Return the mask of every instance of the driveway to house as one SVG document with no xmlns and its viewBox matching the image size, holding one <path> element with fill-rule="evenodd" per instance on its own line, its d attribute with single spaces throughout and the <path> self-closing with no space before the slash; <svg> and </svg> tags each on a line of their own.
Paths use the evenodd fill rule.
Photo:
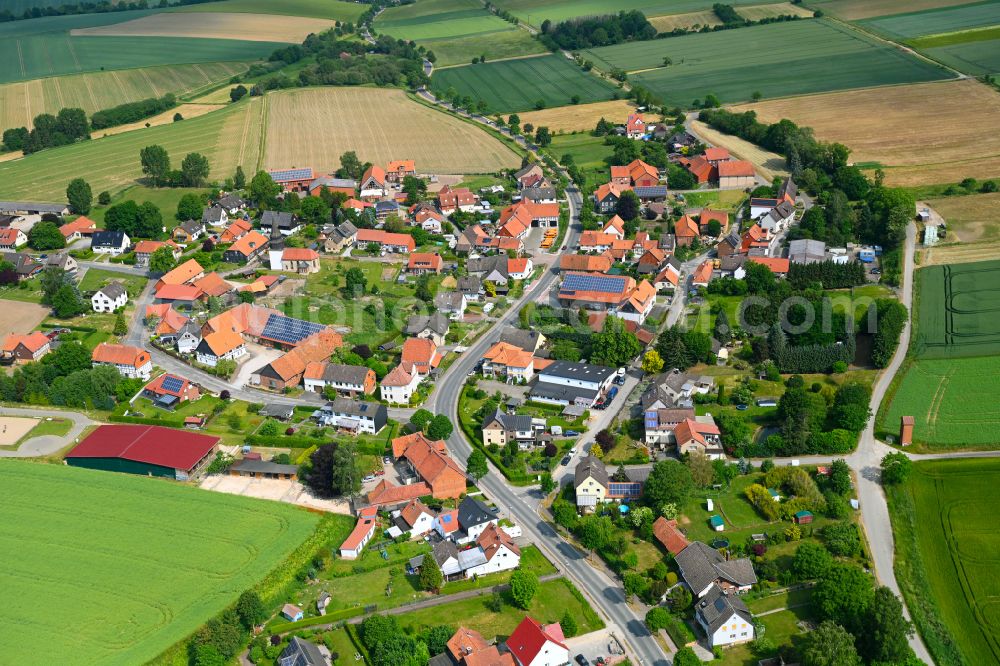
<svg viewBox="0 0 1000 666">
<path fill-rule="evenodd" d="M 18 458 L 46 456 L 57 452 L 75 442 L 86 427 L 97 424 L 84 414 L 77 412 L 70 411 L 24 408 L 0 407 L 0 415 L 16 417 L 18 416 L 43 419 L 49 417 L 67 419 L 73 422 L 68 433 L 64 436 L 48 435 L 32 438 L 26 441 L 16 450 L 6 450 L 0 451 L 0 457 Z"/>
<path fill-rule="evenodd" d="M 248 357 L 239 365 L 236 376 L 232 379 L 232 384 L 238 387 L 242 388 L 249 385 L 252 374 L 285 354 L 284 350 L 264 346 L 254 343 L 247 343 Z"/>
</svg>

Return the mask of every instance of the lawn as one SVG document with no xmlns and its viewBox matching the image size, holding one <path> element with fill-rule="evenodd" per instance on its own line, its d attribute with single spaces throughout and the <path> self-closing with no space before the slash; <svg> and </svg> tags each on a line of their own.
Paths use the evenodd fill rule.
<svg viewBox="0 0 1000 666">
<path fill-rule="evenodd" d="M 418 173 L 491 173 L 520 165 L 520 158 L 505 145 L 473 124 L 413 101 L 401 90 L 343 87 L 331 87 L 278 92 L 267 95 L 267 122 L 265 164 L 266 168 L 286 168 L 293 165 L 307 164 L 323 172 L 339 169 L 341 154 L 354 150 L 361 160 L 383 165 L 394 159 L 414 159 Z M 367 113 L 356 113 L 359 108 L 367 109 Z"/>
<path fill-rule="evenodd" d="M 991 524 L 1000 498 L 1000 460 L 953 460 L 919 462 L 914 465 L 910 480 L 887 490 L 896 546 L 896 575 L 918 629 L 936 662 L 944 664 L 985 664 L 1000 662 L 1000 614 L 996 600 L 1000 594 L 1000 536 Z"/>
<path fill-rule="evenodd" d="M 577 620 L 580 635 L 603 628 L 604 624 L 587 603 L 581 599 L 580 594 L 567 579 L 559 579 L 539 584 L 536 594 L 526 611 L 513 606 L 508 598 L 499 614 L 495 613 L 485 606 L 489 600 L 489 595 L 466 599 L 430 608 L 420 610 L 398 616 L 401 627 L 409 633 L 417 633 L 426 628 L 449 622 L 455 623 L 480 632 L 488 641 L 496 637 L 506 637 L 510 635 L 526 614 L 543 623 L 558 622 L 567 611 Z"/>
<path fill-rule="evenodd" d="M 147 281 L 145 277 L 124 273 L 92 268 L 88 268 L 78 286 L 81 292 L 85 295 L 96 291 L 111 282 L 116 281 L 125 285 L 127 293 L 130 299 L 135 299 L 145 287 Z"/>
<path fill-rule="evenodd" d="M 0 533 L 0 548 L 6 563 L 0 578 L 8 602 L 0 610 L 0 633 L 6 658 L 16 662 L 133 664 L 146 662 L 187 636 L 267 575 L 314 531 L 318 516 L 288 505 L 208 492 L 170 482 L 63 466 L 1 461 L 6 497 L 0 512 L 0 522 L 12 528 Z M 34 640 L 22 640 L 28 631 Z"/>
<path fill-rule="evenodd" d="M 254 98 L 196 118 L 39 152 L 30 156 L 0 164 L 0 197 L 16 200 L 58 200 L 64 198 L 67 182 L 76 177 L 85 177 L 95 194 L 105 190 L 114 192 L 135 184 L 142 175 L 138 152 L 145 146 L 158 143 L 167 150 L 174 166 L 178 166 L 188 152 L 200 152 L 208 158 L 211 170 L 208 178 L 221 180 L 233 174 L 238 164 L 249 174 L 256 172 L 258 166 L 260 138 L 263 121 L 261 98 Z"/>
<path fill-rule="evenodd" d="M 947 7 L 911 12 L 866 20 L 860 23 L 866 28 L 885 35 L 897 41 L 927 35 L 933 35 L 963 31 L 1000 24 L 1000 2 L 980 2 L 956 7 Z"/>
<path fill-rule="evenodd" d="M 735 213 L 747 198 L 746 192 L 736 190 L 716 190 L 714 191 L 692 192 L 684 194 L 684 203 L 686 207 L 697 208 L 709 208 L 717 210 L 723 210 Z"/>
<path fill-rule="evenodd" d="M 990 241 L 1000 240 L 1000 193 L 988 193 L 963 196 L 944 197 L 925 201 L 944 218 L 947 224 L 948 242 L 958 240 L 963 242 Z"/>
<path fill-rule="evenodd" d="M 689 105 L 711 92 L 724 102 L 748 101 L 756 91 L 764 97 L 781 97 L 834 90 L 926 81 L 950 78 L 944 70 L 867 36 L 852 28 L 827 20 L 810 20 L 756 26 L 730 31 L 703 33 L 667 39 L 628 43 L 585 51 L 585 56 L 604 69 L 618 68 L 632 72 L 631 81 L 645 86 L 671 104 Z M 671 57 L 673 65 L 662 67 L 664 57 Z"/>
<path fill-rule="evenodd" d="M 526 55 L 544 52 L 544 47 L 528 33 L 492 14 L 477 0 L 422 0 L 411 4 L 389 8 L 378 17 L 374 28 L 379 32 L 403 39 L 415 41 L 434 53 L 437 67 L 469 63 L 473 57 L 486 56 L 488 60 Z"/>
<path fill-rule="evenodd" d="M 770 614 L 756 619 L 766 628 L 764 634 L 775 647 L 791 646 L 793 637 L 804 632 L 799 623 L 817 624 L 818 616 L 810 606 L 806 606 Z M 739 645 L 723 651 L 723 656 L 719 666 L 758 666 L 760 655 L 754 654 L 749 645 Z"/>
<path fill-rule="evenodd" d="M 193 96 L 206 89 L 225 82 L 246 70 L 250 62 L 218 62 L 195 65 L 180 65 L 138 68 L 114 72 L 99 72 L 44 78 L 0 85 L 0 127 L 5 128 L 21 126 L 31 127 L 34 116 L 43 113 L 56 113 L 63 107 L 78 107 L 89 113 L 121 104 L 164 95 L 169 92 L 179 96 Z M 96 130 L 93 135 L 100 136 L 103 130 Z"/>
<path fill-rule="evenodd" d="M 432 76 L 432 88 L 438 96 L 450 98 L 449 91 L 487 103 L 489 113 L 505 113 L 568 105 L 576 95 L 582 103 L 610 100 L 619 92 L 609 83 L 583 70 L 563 55 L 552 55 L 524 58 L 451 68 L 438 71 Z"/>
<path fill-rule="evenodd" d="M 548 153 L 561 162 L 564 155 L 571 155 L 575 164 L 583 171 L 588 185 L 584 190 L 590 192 L 590 186 L 596 187 L 600 184 L 608 181 L 610 177 L 608 160 L 612 157 L 614 151 L 611 147 L 604 144 L 604 137 L 595 137 L 586 132 L 581 133 L 558 135 L 552 138 L 552 143 L 545 149 Z"/>
<path fill-rule="evenodd" d="M 178 37 L 104 36 L 78 36 L 71 34 L 72 30 L 100 27 L 157 14 L 157 10 L 86 14 L 43 18 L 0 24 L 0 83 L 85 72 L 126 69 L 159 65 L 259 60 L 265 58 L 276 49 L 285 46 L 279 42 L 245 41 L 237 39 L 205 39 Z"/>
<path fill-rule="evenodd" d="M 186 194 L 208 194 L 208 190 L 197 188 L 155 188 L 144 185 L 134 185 L 114 195 L 111 202 L 108 206 L 95 205 L 87 217 L 98 223 L 98 227 L 103 228 L 105 215 L 109 207 L 126 200 L 132 200 L 139 204 L 150 202 L 157 206 L 163 214 L 164 225 L 168 231 L 180 223 L 175 216 L 180 199 Z"/>
</svg>

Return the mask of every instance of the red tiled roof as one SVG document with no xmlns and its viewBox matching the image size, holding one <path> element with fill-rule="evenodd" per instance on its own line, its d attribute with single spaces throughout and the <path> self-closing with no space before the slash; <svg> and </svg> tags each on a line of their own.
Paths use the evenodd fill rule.
<svg viewBox="0 0 1000 666">
<path fill-rule="evenodd" d="M 730 158 L 730 154 L 727 149 L 720 147 L 709 147 L 705 149 L 704 158 L 710 161 L 718 161 L 727 160 Z"/>
<path fill-rule="evenodd" d="M 726 161 L 718 163 L 718 174 L 720 178 L 727 177 L 751 177 L 755 175 L 754 167 L 749 161 Z"/>
<path fill-rule="evenodd" d="M 81 216 L 74 221 L 63 225 L 59 229 L 63 236 L 68 238 L 71 235 L 76 232 L 83 234 L 87 234 L 95 232 L 97 228 L 95 222 L 85 216 Z"/>
<path fill-rule="evenodd" d="M 415 172 L 415 160 L 393 160 L 388 163 L 387 167 L 387 171 L 397 171 L 401 169 L 406 172 Z"/>
<path fill-rule="evenodd" d="M 248 257 L 266 245 L 269 240 L 257 230 L 252 230 L 237 240 L 230 246 L 229 250 L 237 252 Z"/>
<path fill-rule="evenodd" d="M 217 273 L 213 271 L 207 274 L 203 277 L 195 281 L 192 286 L 196 287 L 204 292 L 208 295 L 217 297 L 227 293 L 231 290 L 231 286 Z"/>
<path fill-rule="evenodd" d="M 705 260 L 695 271 L 692 277 L 692 283 L 706 284 L 710 281 L 713 270 L 713 262 L 710 260 Z"/>
<path fill-rule="evenodd" d="M 408 270 L 419 269 L 430 269 L 440 271 L 443 261 L 440 255 L 435 253 L 411 253 L 407 266 Z"/>
<path fill-rule="evenodd" d="M 581 248 L 587 247 L 610 246 L 617 240 L 617 237 L 607 233 L 599 231 L 588 230 L 583 232 L 580 237 L 579 244 Z"/>
<path fill-rule="evenodd" d="M 220 437 L 157 426 L 131 425 L 102 425 L 66 455 L 66 459 L 81 458 L 117 458 L 175 469 L 190 470 L 211 451 L 219 441 Z"/>
<path fill-rule="evenodd" d="M 385 182 L 385 172 L 383 168 L 372 164 L 364 173 L 361 182 L 363 183 L 370 178 L 374 178 L 377 183 L 382 184 Z"/>
<path fill-rule="evenodd" d="M 507 641 L 508 650 L 512 653 L 520 664 L 530 664 L 537 656 L 546 643 L 551 640 L 566 649 L 566 647 L 561 638 L 555 637 L 562 634 L 561 627 L 558 634 L 552 630 L 542 626 L 538 621 L 527 615 L 510 636 Z"/>
<path fill-rule="evenodd" d="M 229 330 L 222 330 L 204 335 L 203 341 L 215 356 L 221 356 L 237 348 L 244 343 L 242 337 L 236 332 Z"/>
<path fill-rule="evenodd" d="M 676 555 L 682 551 L 690 543 L 680 531 L 675 520 L 668 520 L 661 516 L 653 524 L 653 534 L 672 555 Z"/>
<path fill-rule="evenodd" d="M 177 248 L 178 246 L 172 241 L 141 240 L 136 244 L 133 251 L 137 254 L 151 254 L 163 247 L 168 247 Z"/>
<path fill-rule="evenodd" d="M 610 195 L 619 198 L 624 191 L 631 189 L 631 186 L 621 185 L 614 183 L 605 183 L 597 188 L 594 193 L 594 195 L 597 201 L 602 201 Z"/>
<path fill-rule="evenodd" d="M 163 275 L 159 280 L 159 284 L 170 285 L 179 285 L 187 283 L 205 271 L 196 260 L 190 259 Z"/>
<path fill-rule="evenodd" d="M 181 284 L 165 284 L 158 289 L 155 294 L 155 298 L 163 300 L 193 301 L 201 298 L 204 293 L 201 289 L 193 285 Z"/>
<path fill-rule="evenodd" d="M 528 258 L 513 258 L 507 260 L 507 270 L 509 274 L 520 274 L 526 272 L 528 265 Z"/>
<path fill-rule="evenodd" d="M 341 545 L 339 550 L 355 550 L 367 536 L 371 534 L 375 527 L 376 521 L 374 517 L 366 516 L 359 516 L 357 523 L 352 531 Z"/>
<path fill-rule="evenodd" d="M 566 271 L 605 272 L 611 268 L 612 264 L 611 258 L 602 255 L 598 256 L 590 255 L 561 255 L 560 260 L 560 269 Z"/>
<path fill-rule="evenodd" d="M 708 209 L 703 209 L 699 215 L 699 224 L 703 226 L 707 224 L 712 220 L 717 220 L 724 229 L 729 224 L 729 216 L 728 212 L 724 211 Z"/>
<path fill-rule="evenodd" d="M 381 382 L 381 386 L 394 387 L 406 386 L 410 385 L 413 380 L 413 374 L 409 372 L 400 364 L 394 368 L 385 376 Z"/>
<path fill-rule="evenodd" d="M 373 242 L 382 245 L 405 246 L 411 253 L 416 247 L 413 237 L 407 234 L 393 233 L 387 232 L 383 230 L 369 229 L 359 229 L 356 238 L 357 242 L 364 243 L 369 243 Z"/>
<path fill-rule="evenodd" d="M 37 331 L 25 335 L 12 334 L 8 335 L 3 344 L 3 351 L 10 353 L 14 351 L 18 345 L 23 345 L 32 355 L 50 342 L 49 338 L 44 333 Z"/>
<path fill-rule="evenodd" d="M 118 365 L 128 365 L 137 368 L 141 367 L 150 361 L 150 354 L 145 350 L 134 346 L 105 343 L 101 343 L 92 351 L 92 361 L 98 363 L 106 363 Z"/>
<path fill-rule="evenodd" d="M 410 337 L 406 339 L 402 347 L 401 358 L 401 366 L 412 368 L 416 366 L 422 375 L 440 364 L 441 357 L 438 353 L 436 344 L 431 339 Z"/>
<path fill-rule="evenodd" d="M 373 505 L 389 504 L 406 501 L 423 496 L 432 494 L 430 486 L 424 482 L 420 482 L 403 486 L 395 486 L 387 480 L 383 480 L 367 495 L 368 502 Z"/>
<path fill-rule="evenodd" d="M 284 261 L 313 261 L 319 259 L 319 254 L 314 250 L 306 248 L 287 248 L 283 250 L 282 259 Z"/>
<path fill-rule="evenodd" d="M 790 260 L 787 258 L 765 257 L 757 256 L 749 256 L 748 260 L 768 267 L 774 274 L 787 274 L 790 267 Z"/>
<path fill-rule="evenodd" d="M 160 394 L 165 394 L 179 396 L 183 395 L 190 383 L 187 379 L 168 373 L 159 376 L 147 384 L 144 389 Z M 181 383 L 180 389 L 175 390 L 169 390 L 163 387 L 163 381 L 169 378 L 178 379 Z"/>
<path fill-rule="evenodd" d="M 699 226 L 691 217 L 685 214 L 679 219 L 675 225 L 675 237 L 698 237 L 700 234 Z"/>
<path fill-rule="evenodd" d="M 401 457 L 408 447 L 417 443 L 423 443 L 445 450 L 445 443 L 441 440 L 431 440 L 425 436 L 422 432 L 416 432 L 410 434 L 394 438 L 391 442 L 393 456 L 397 458 Z"/>
</svg>

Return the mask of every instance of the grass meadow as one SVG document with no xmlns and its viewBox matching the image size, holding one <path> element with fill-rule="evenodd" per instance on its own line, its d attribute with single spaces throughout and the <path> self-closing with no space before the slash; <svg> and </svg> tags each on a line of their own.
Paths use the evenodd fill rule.
<svg viewBox="0 0 1000 666">
<path fill-rule="evenodd" d="M 204 90 L 229 81 L 233 76 L 245 72 L 250 62 L 220 62 L 153 67 L 42 78 L 0 85 L 0 128 L 23 126 L 31 128 L 34 117 L 41 113 L 55 113 L 66 107 L 78 107 L 89 113 L 121 104 L 172 93 L 178 96 L 193 96 Z"/>
<path fill-rule="evenodd" d="M 477 0 L 423 0 L 415 3 L 389 8 L 378 17 L 374 28 L 379 32 L 403 39 L 416 41 L 435 53 L 437 67 L 469 63 L 473 57 L 486 55 L 488 60 L 526 55 L 545 51 L 542 45 L 527 32 L 493 15 Z"/>
<path fill-rule="evenodd" d="M 540 3 L 535 0 L 497 0 L 494 4 L 511 12 L 527 23 L 538 27 L 546 18 L 554 23 L 581 16 L 587 16 L 612 14 L 622 10 L 639 10 L 649 17 L 670 14 L 687 13 L 711 8 L 715 0 L 553 0 Z M 761 4 L 760 0 L 737 0 L 729 4 L 737 5 L 746 4 Z"/>
<path fill-rule="evenodd" d="M 273 42 L 173 37 L 87 37 L 70 35 L 71 30 L 104 26 L 152 15 L 156 10 L 50 17 L 0 24 L 0 83 L 93 71 L 126 69 L 159 65 L 233 61 L 247 61 L 265 58 L 283 43 Z"/>
<path fill-rule="evenodd" d="M 237 165 L 242 165 L 245 172 L 253 174 L 259 165 L 262 124 L 262 98 L 254 98 L 200 117 L 44 151 L 16 160 L 0 163 L 0 196 L 12 199 L 39 200 L 57 200 L 64 197 L 67 183 L 74 177 L 82 176 L 89 182 L 95 194 L 105 190 L 114 192 L 135 184 L 142 174 L 139 159 L 140 148 L 153 144 L 162 145 L 168 152 L 174 165 L 178 165 L 188 152 L 199 152 L 208 157 L 211 169 L 209 177 L 223 179 L 233 174 Z"/>
<path fill-rule="evenodd" d="M 580 133 L 556 135 L 546 150 L 555 159 L 561 161 L 564 155 L 571 155 L 575 163 L 583 172 L 586 178 L 588 186 L 585 190 L 589 193 L 589 185 L 596 186 L 609 180 L 610 174 L 608 160 L 614 155 L 611 147 L 604 144 L 604 137 L 593 137 L 588 131 Z"/>
<path fill-rule="evenodd" d="M 936 662 L 943 664 L 991 664 L 1000 661 L 1000 547 L 1000 536 L 992 522 L 1000 497 L 1000 460 L 968 459 L 917 462 L 907 483 L 886 488 L 896 547 L 895 572 L 918 630 Z"/>
<path fill-rule="evenodd" d="M 435 72 L 432 79 L 432 88 L 438 96 L 446 96 L 451 88 L 459 94 L 486 101 L 490 113 L 506 113 L 537 109 L 540 101 L 545 108 L 569 105 L 574 96 L 579 96 L 582 103 L 610 100 L 619 92 L 614 86 L 584 71 L 574 63 L 561 55 L 544 56 L 503 61 L 445 69 Z"/>
<path fill-rule="evenodd" d="M 826 20 L 807 20 L 749 27 L 738 30 L 696 34 L 668 39 L 629 43 L 589 50 L 583 53 L 601 69 L 619 68 L 633 73 L 629 79 L 648 88 L 669 103 L 686 105 L 711 93 L 724 102 L 748 101 L 756 91 L 765 97 L 779 97 L 827 91 L 927 81 L 950 78 L 944 70 L 867 36 L 849 27 Z M 664 57 L 672 59 L 672 65 L 663 68 Z"/>
<path fill-rule="evenodd" d="M 901 40 L 922 36 L 956 32 L 1000 24 L 1000 2 L 982 2 L 956 7 L 946 7 L 913 12 L 866 20 L 860 23 L 866 28 L 894 39 Z"/>
<path fill-rule="evenodd" d="M 0 637 L 4 659 L 12 662 L 133 664 L 146 662 L 184 638 L 262 579 L 314 531 L 317 516 L 282 503 L 257 501 L 129 475 L 42 464 L 0 461 L 6 491 L 0 519 L 7 528 L 0 533 L 0 549 L 6 561 L 0 579 L 6 601 L 0 609 Z"/>
</svg>

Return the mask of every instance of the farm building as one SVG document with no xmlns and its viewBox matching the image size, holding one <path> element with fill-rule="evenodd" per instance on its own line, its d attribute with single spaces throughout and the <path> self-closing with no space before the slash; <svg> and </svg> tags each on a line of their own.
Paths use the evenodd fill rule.
<svg viewBox="0 0 1000 666">
<path fill-rule="evenodd" d="M 260 460 L 244 458 L 233 464 L 228 471 L 231 476 L 238 476 L 263 479 L 276 479 L 297 480 L 298 465 L 283 464 Z"/>
<path fill-rule="evenodd" d="M 101 425 L 65 456 L 67 464 L 78 467 L 176 479 L 185 482 L 213 459 L 219 442 L 219 437 L 156 426 L 134 425 Z"/>
</svg>

